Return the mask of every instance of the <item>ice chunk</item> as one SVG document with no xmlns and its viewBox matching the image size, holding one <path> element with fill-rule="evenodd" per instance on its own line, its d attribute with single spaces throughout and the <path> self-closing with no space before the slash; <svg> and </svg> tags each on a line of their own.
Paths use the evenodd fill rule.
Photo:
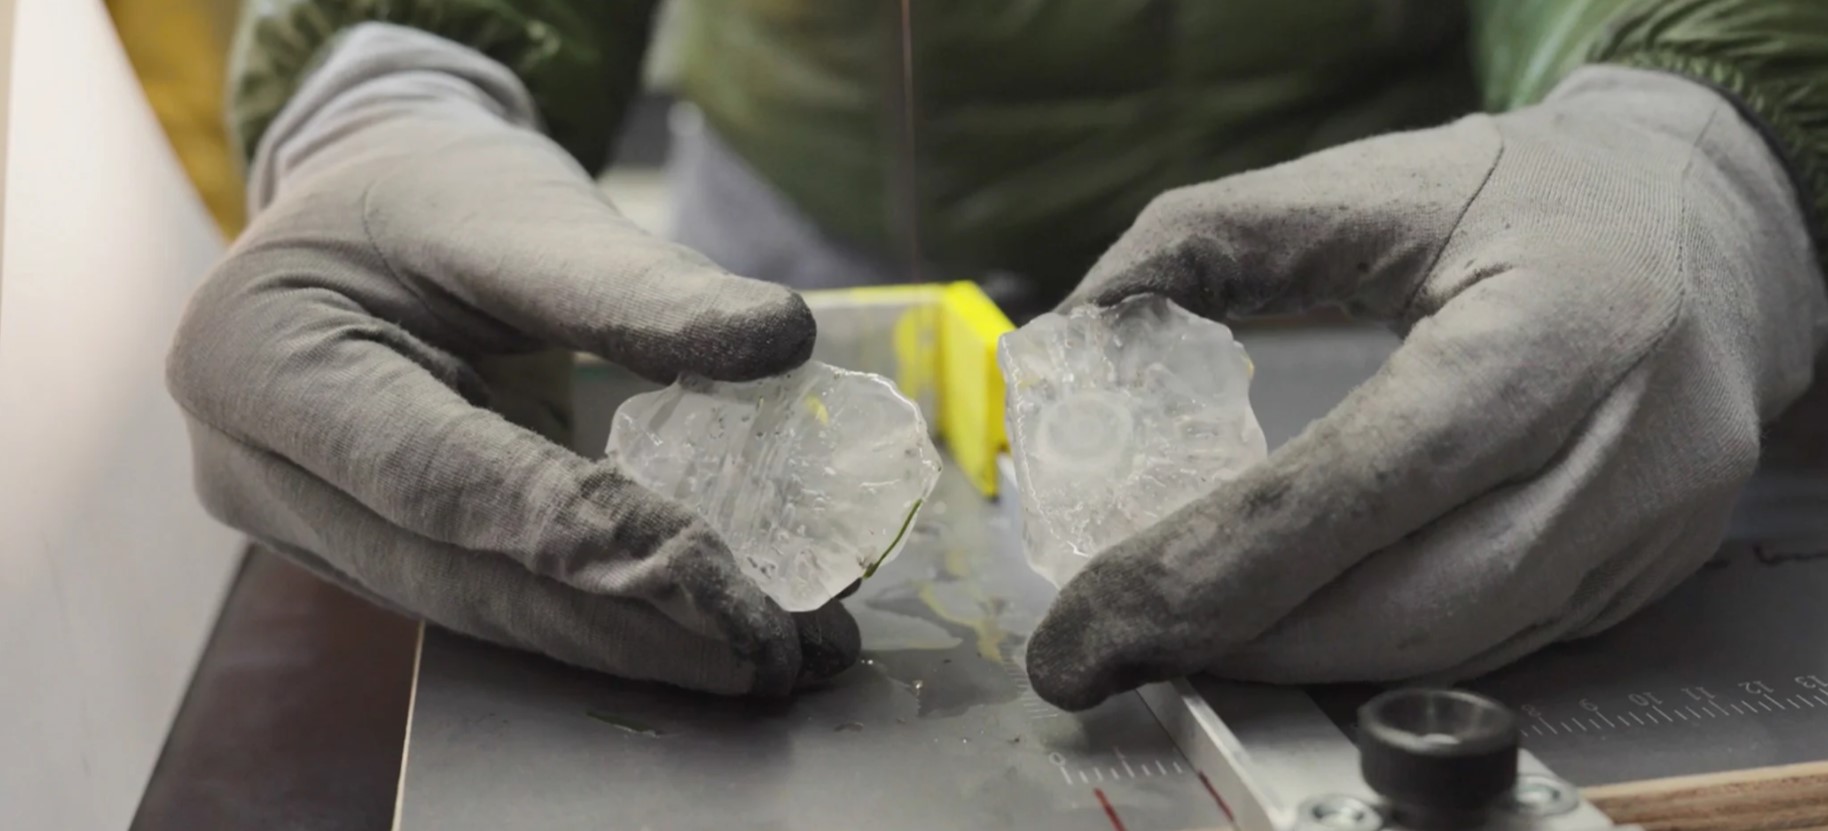
<svg viewBox="0 0 1828 831">
<path fill-rule="evenodd" d="M 1032 568 L 1061 586 L 1096 554 L 1157 521 L 1268 455 L 1265 438 L 1248 402 L 1251 363 L 1227 326 L 1194 315 L 1163 297 L 1145 294 L 1108 307 L 1083 306 L 1067 314 L 1046 314 L 1001 338 L 998 353 L 1007 388 L 1006 416 L 1022 509 L 1026 552 Z"/>
<path fill-rule="evenodd" d="M 897 553 L 918 510 L 937 482 L 941 464 L 919 409 L 884 378 L 811 362 L 785 375 L 739 384 L 688 377 L 665 389 L 632 397 L 616 410 L 607 451 L 637 483 L 695 509 L 730 547 L 742 571 L 789 612 L 816 609 Z"/>
</svg>

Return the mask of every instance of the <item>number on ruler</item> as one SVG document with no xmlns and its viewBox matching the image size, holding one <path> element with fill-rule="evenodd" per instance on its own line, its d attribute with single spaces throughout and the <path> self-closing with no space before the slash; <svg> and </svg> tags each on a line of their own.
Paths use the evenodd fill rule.
<svg viewBox="0 0 1828 831">
<path fill-rule="evenodd" d="M 1632 704 L 1642 707 L 1649 706 L 1658 706 L 1662 703 L 1655 695 L 1648 693 L 1635 693 L 1629 695 L 1628 698 Z"/>
<path fill-rule="evenodd" d="M 1828 681 L 1825 681 L 1817 675 L 1812 674 L 1798 676 L 1794 679 L 1797 684 L 1807 689 L 1816 690 L 1828 690 Z"/>
<path fill-rule="evenodd" d="M 1541 719 L 1543 716 L 1542 710 L 1538 707 L 1534 705 L 1523 705 L 1520 710 L 1527 716 L 1534 718 Z"/>
<path fill-rule="evenodd" d="M 1588 699 L 1580 699 L 1579 705 L 1584 709 L 1590 712 L 1599 712 L 1600 708 L 1598 704 Z"/>
<path fill-rule="evenodd" d="M 1683 688 L 1683 692 L 1689 696 L 1693 701 L 1706 701 L 1714 699 L 1714 695 L 1703 687 L 1697 686 Z"/>
<path fill-rule="evenodd" d="M 1752 681 L 1750 682 L 1741 682 L 1739 685 L 1744 692 L 1754 695 L 1768 694 L 1774 691 L 1768 685 L 1761 681 Z"/>
</svg>

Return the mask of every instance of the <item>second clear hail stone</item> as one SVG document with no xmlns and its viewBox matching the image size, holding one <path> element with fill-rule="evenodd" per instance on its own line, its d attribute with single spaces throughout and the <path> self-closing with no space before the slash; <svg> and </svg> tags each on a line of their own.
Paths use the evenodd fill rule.
<svg viewBox="0 0 1828 831">
<path fill-rule="evenodd" d="M 1250 362 L 1227 326 L 1192 314 L 1162 296 L 1136 296 L 1109 307 L 1082 306 L 1067 314 L 1046 314 L 1000 339 L 998 355 L 1007 390 L 1007 423 L 1021 504 L 1027 557 L 1033 569 L 1061 586 L 1096 554 L 1156 522 L 1267 456 L 1266 441 L 1249 403 Z"/>
</svg>

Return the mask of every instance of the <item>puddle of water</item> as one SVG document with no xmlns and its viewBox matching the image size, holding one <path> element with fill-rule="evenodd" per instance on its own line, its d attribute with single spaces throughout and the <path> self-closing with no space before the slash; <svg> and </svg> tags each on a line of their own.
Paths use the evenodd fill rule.
<svg viewBox="0 0 1828 831">
<path fill-rule="evenodd" d="M 1024 691 L 1011 669 L 1031 623 L 1029 614 L 992 586 L 1010 566 L 979 533 L 961 531 L 957 524 L 981 522 L 983 511 L 971 492 L 972 505 L 948 504 L 938 496 L 926 503 L 910 534 L 908 550 L 847 602 L 863 634 L 864 660 L 846 686 L 885 680 L 906 697 L 900 706 L 913 705 L 914 716 L 924 719 L 952 717 L 977 708 L 1014 702 Z"/>
<path fill-rule="evenodd" d="M 863 636 L 863 648 L 867 654 L 889 651 L 922 650 L 949 650 L 964 642 L 960 636 L 931 621 L 876 609 L 864 604 L 857 604 L 850 608 Z"/>
<path fill-rule="evenodd" d="M 879 673 L 914 698 L 919 718 L 940 718 L 958 715 L 973 708 L 1010 702 L 1021 694 L 1002 662 L 1004 654 L 1018 646 L 1020 639 L 1002 630 L 993 617 L 999 605 L 991 602 L 989 610 L 977 608 L 973 617 L 957 607 L 976 604 L 938 602 L 939 596 L 930 586 L 909 588 L 865 599 L 863 605 L 887 617 L 919 622 L 921 628 L 945 633 L 949 644 L 928 643 L 929 648 L 871 649 L 867 652 L 863 669 Z"/>
</svg>

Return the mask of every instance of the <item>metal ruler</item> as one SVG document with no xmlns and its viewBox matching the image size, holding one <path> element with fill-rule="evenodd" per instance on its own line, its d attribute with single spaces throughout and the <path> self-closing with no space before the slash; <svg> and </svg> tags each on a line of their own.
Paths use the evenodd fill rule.
<svg viewBox="0 0 1828 831">
<path fill-rule="evenodd" d="M 1584 641 L 1560 645 L 1466 686 L 1507 705 L 1515 715 L 1524 746 L 1519 787 L 1532 789 L 1535 812 L 1502 812 L 1469 828 L 1610 829 L 1610 822 L 1578 798 L 1577 788 L 1828 760 L 1828 544 L 1828 514 L 1818 509 L 1825 486 L 1820 480 L 1767 478 L 1750 491 L 1740 513 L 1739 538 L 1728 542 L 1709 566 L 1666 598 L 1612 630 Z M 1354 715 L 1376 690 L 1352 687 L 1289 689 L 1191 679 L 1147 689 L 1144 694 L 1191 760 L 1206 769 L 1246 830 L 1340 827 L 1366 831 L 1399 827 L 1360 775 L 1362 730 Z"/>
<path fill-rule="evenodd" d="M 1828 759 L 1828 535 L 1819 539 L 1728 543 L 1714 563 L 1660 603 L 1597 639 L 1555 647 L 1517 666 L 1471 685 L 1512 705 L 1522 714 L 1525 743 L 1550 765 L 1583 784 L 1613 783 Z"/>
<path fill-rule="evenodd" d="M 1600 636 L 1550 648 L 1512 667 L 1466 686 L 1510 706 L 1520 718 L 1525 770 L 1584 787 L 1828 760 L 1828 478 L 1763 473 L 1744 493 L 1727 543 L 1706 568 L 1663 600 Z M 1360 687 L 1293 689 L 1252 688 L 1197 679 L 1150 689 L 1145 695 L 1188 756 L 1202 766 L 1236 811 L 1243 830 L 1300 827 L 1300 808 L 1317 799 L 1343 792 L 1374 806 L 1377 800 L 1358 775 L 1354 711 L 1378 690 Z M 1274 446 L 1337 401 L 1342 382 L 1368 376 L 1395 345 L 1368 334 L 1339 331 L 1245 335 L 1253 357 L 1264 356 L 1252 398 Z M 1537 820 L 1535 827 L 1609 827 L 1602 818 L 1584 808 Z M 1282 383 L 1290 373 L 1313 382 L 1297 388 Z"/>
</svg>

